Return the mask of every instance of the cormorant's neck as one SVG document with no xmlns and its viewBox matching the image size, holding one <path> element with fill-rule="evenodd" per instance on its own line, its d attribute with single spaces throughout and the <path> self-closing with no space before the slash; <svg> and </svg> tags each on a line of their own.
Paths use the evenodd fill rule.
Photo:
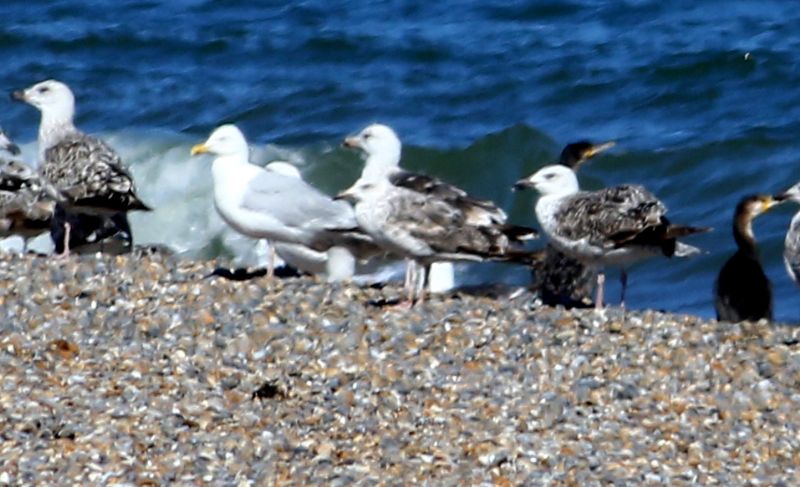
<svg viewBox="0 0 800 487">
<path fill-rule="evenodd" d="M 734 221 L 733 232 L 736 243 L 739 250 L 749 255 L 756 255 L 756 243 L 752 228 L 752 218 L 746 214 L 737 214 Z"/>
</svg>

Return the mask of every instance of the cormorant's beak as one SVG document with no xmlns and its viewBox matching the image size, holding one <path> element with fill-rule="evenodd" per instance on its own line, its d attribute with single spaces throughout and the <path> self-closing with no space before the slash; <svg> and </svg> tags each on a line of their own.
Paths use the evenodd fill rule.
<svg viewBox="0 0 800 487">
<path fill-rule="evenodd" d="M 762 206 L 761 211 L 762 213 L 767 211 L 773 207 L 783 202 L 785 200 L 779 200 L 773 196 L 769 196 L 762 201 Z"/>
<path fill-rule="evenodd" d="M 21 101 L 26 101 L 26 99 L 25 90 L 16 90 L 11 93 L 11 98 L 12 100 Z"/>
<path fill-rule="evenodd" d="M 342 146 L 347 148 L 356 149 L 360 148 L 361 146 L 358 138 L 354 136 L 352 136 L 344 139 Z"/>
<path fill-rule="evenodd" d="M 205 154 L 209 152 L 209 148 L 204 144 L 206 143 L 199 143 L 201 144 L 194 145 L 191 149 L 191 156 L 197 156 L 195 155 Z"/>
<path fill-rule="evenodd" d="M 617 142 L 613 141 L 609 141 L 604 143 L 599 144 L 595 144 L 588 148 L 584 154 L 584 156 L 586 159 L 594 157 L 599 154 L 615 146 Z"/>
<path fill-rule="evenodd" d="M 524 178 L 517 181 L 512 187 L 512 191 L 520 191 L 528 189 L 534 188 L 535 186 L 530 180 L 529 178 Z"/>
</svg>

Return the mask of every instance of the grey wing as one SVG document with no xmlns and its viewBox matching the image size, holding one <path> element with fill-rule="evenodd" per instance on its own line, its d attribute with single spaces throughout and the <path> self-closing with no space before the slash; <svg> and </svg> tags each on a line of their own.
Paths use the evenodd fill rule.
<svg viewBox="0 0 800 487">
<path fill-rule="evenodd" d="M 565 199 L 556 215 L 559 225 L 557 231 L 559 235 L 571 239 L 587 239 L 591 244 L 603 246 L 610 244 L 613 236 L 623 234 L 632 235 L 651 227 L 660 224 L 667 208 L 651 193 L 646 188 L 636 185 L 622 185 L 589 192 L 580 192 L 569 198 Z"/>
<path fill-rule="evenodd" d="M 791 222 L 785 238 L 784 255 L 784 261 L 788 274 L 795 282 L 800 284 L 800 252 L 800 213 L 796 213 Z"/>
<path fill-rule="evenodd" d="M 505 223 L 507 218 L 505 212 L 490 201 L 477 199 L 472 197 L 462 189 L 431 176 L 401 170 L 390 175 L 389 180 L 394 186 L 403 188 L 431 197 L 437 198 L 446 202 L 454 208 L 464 213 L 465 217 L 471 224 L 488 225 Z"/>
<path fill-rule="evenodd" d="M 101 140 L 84 134 L 76 134 L 63 140 L 45 151 L 43 164 L 41 170 L 43 176 L 57 189 L 61 196 L 76 206 L 104 208 L 117 211 L 123 211 L 137 209 L 145 210 L 149 209 L 136 197 L 133 179 L 114 150 Z"/>
<path fill-rule="evenodd" d="M 287 225 L 328 230 L 355 229 L 357 225 L 352 207 L 346 202 L 333 200 L 327 195 L 300 179 L 266 171 L 250 181 L 243 199 L 243 206 L 251 210 L 265 212 Z"/>
</svg>

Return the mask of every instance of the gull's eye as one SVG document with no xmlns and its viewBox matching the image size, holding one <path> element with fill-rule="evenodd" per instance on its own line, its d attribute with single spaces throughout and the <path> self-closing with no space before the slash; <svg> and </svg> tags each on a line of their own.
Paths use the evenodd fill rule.
<svg viewBox="0 0 800 487">
<path fill-rule="evenodd" d="M 39 94 L 40 93 L 46 93 L 50 91 L 49 87 L 45 86 L 43 86 L 38 89 Z"/>
<path fill-rule="evenodd" d="M 363 134 L 363 137 L 365 140 L 371 138 L 372 136 L 372 134 L 368 132 Z"/>
<path fill-rule="evenodd" d="M 550 173 L 545 175 L 545 179 L 550 180 L 554 179 L 556 175 L 552 173 Z"/>
</svg>

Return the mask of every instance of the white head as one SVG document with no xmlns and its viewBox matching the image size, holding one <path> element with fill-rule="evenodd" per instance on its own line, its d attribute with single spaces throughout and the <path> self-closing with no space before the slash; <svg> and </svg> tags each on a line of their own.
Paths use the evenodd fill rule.
<svg viewBox="0 0 800 487">
<path fill-rule="evenodd" d="M 267 170 L 284 176 L 302 179 L 301 174 L 297 167 L 290 163 L 283 161 L 273 161 L 266 165 L 265 168 Z"/>
<path fill-rule="evenodd" d="M 336 195 L 335 199 L 342 199 L 350 201 L 354 203 L 374 201 L 383 197 L 388 181 L 382 179 L 372 180 L 359 179 L 350 187 L 340 192 Z"/>
<path fill-rule="evenodd" d="M 191 155 L 195 155 L 209 153 L 219 156 L 240 156 L 243 154 L 246 161 L 248 154 L 248 144 L 242 132 L 234 124 L 226 124 L 215 129 L 204 143 L 198 144 L 192 147 L 191 151 Z"/>
<path fill-rule="evenodd" d="M 66 122 L 71 122 L 74 115 L 75 105 L 75 101 L 73 93 L 67 85 L 61 82 L 52 79 L 40 82 L 26 89 L 14 91 L 11 96 L 17 100 L 23 101 L 39 109 L 42 113 L 43 120 L 52 120 Z"/>
<path fill-rule="evenodd" d="M 529 177 L 518 181 L 515 185 L 515 189 L 534 188 L 543 196 L 562 196 L 572 194 L 579 191 L 579 186 L 577 178 L 573 170 L 569 167 L 558 165 L 549 165 L 542 168 Z"/>
<path fill-rule="evenodd" d="M 800 182 L 799 182 L 792 186 L 788 189 L 777 195 L 773 198 L 779 202 L 792 201 L 796 203 L 800 203 Z"/>
<path fill-rule="evenodd" d="M 365 128 L 355 136 L 347 137 L 343 144 L 346 147 L 359 149 L 366 153 L 369 159 L 368 164 L 373 161 L 378 161 L 385 165 L 398 166 L 400 159 L 402 146 L 400 141 L 394 130 L 385 125 L 379 124 L 372 124 Z"/>
</svg>

